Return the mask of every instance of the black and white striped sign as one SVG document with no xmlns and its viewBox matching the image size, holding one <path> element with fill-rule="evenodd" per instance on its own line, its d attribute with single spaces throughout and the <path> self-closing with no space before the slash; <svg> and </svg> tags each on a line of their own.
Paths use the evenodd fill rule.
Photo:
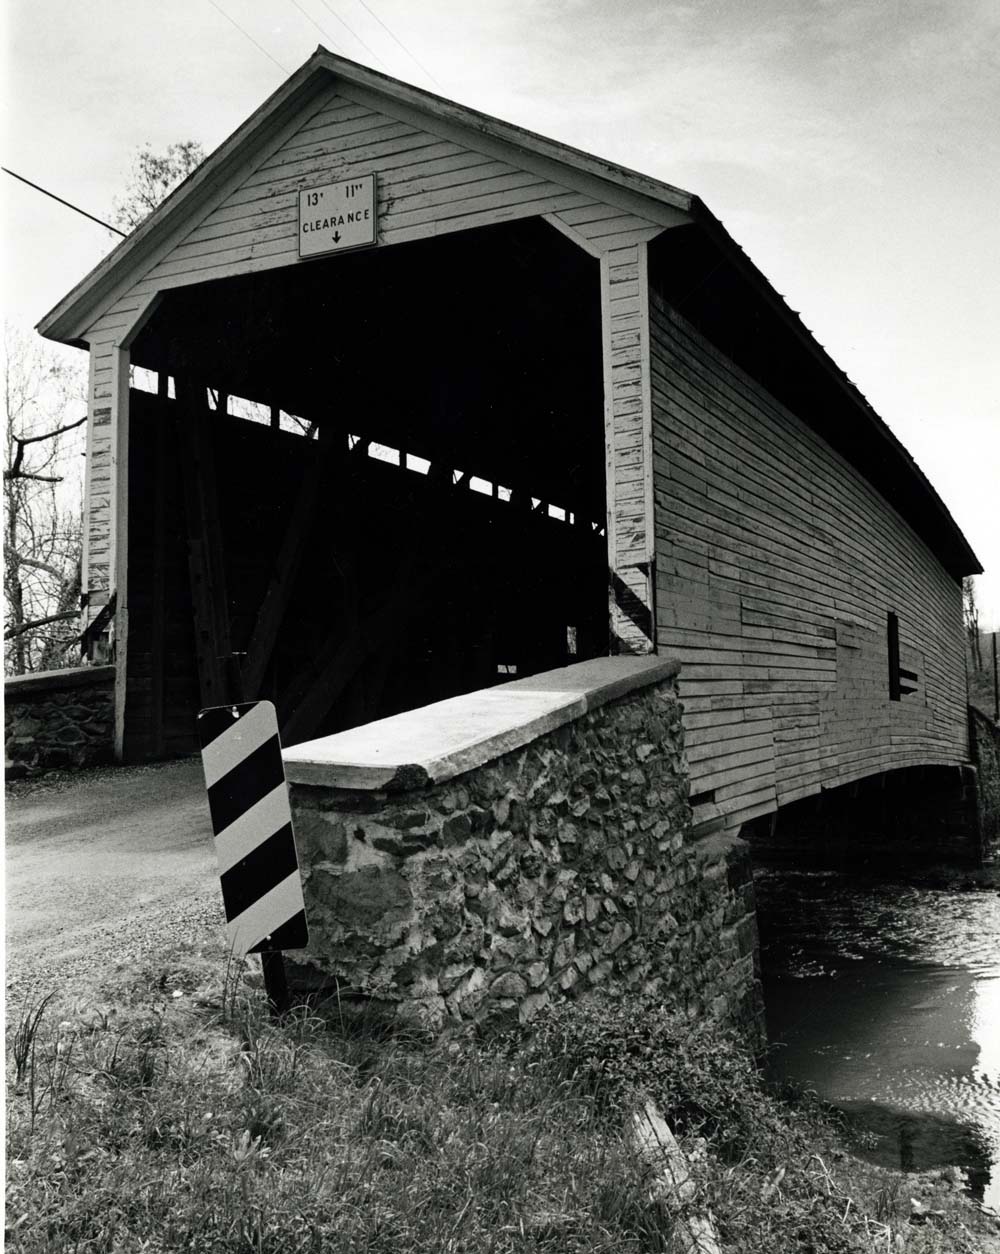
<svg viewBox="0 0 1000 1254">
<path fill-rule="evenodd" d="M 307 944 L 307 926 L 275 711 L 272 702 L 260 701 L 202 709 L 198 716 L 199 735 L 227 923 L 227 941 L 236 954 L 302 948 Z"/>
</svg>

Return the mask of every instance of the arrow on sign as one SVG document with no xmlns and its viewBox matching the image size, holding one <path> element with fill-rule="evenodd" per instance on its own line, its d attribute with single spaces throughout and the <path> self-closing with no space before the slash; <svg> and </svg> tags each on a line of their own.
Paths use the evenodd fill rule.
<svg viewBox="0 0 1000 1254">
<path fill-rule="evenodd" d="M 341 236 L 338 230 L 334 235 L 333 239 L 335 243 L 339 243 Z"/>
</svg>

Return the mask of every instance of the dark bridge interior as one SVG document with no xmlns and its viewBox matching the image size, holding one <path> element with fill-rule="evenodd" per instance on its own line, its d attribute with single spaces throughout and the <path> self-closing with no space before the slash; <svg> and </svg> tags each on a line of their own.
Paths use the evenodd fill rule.
<svg viewBox="0 0 1000 1254">
<path fill-rule="evenodd" d="M 604 423 L 597 263 L 537 219 L 185 288 L 167 294 L 133 345 L 129 479 L 129 622 L 125 752 L 131 760 L 191 750 L 196 708 L 230 699 L 224 657 L 241 652 L 248 697 L 271 697 L 289 743 L 608 650 Z"/>
</svg>

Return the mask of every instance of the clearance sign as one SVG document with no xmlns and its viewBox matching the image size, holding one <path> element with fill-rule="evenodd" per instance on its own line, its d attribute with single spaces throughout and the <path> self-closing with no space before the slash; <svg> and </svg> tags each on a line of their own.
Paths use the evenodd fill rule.
<svg viewBox="0 0 1000 1254">
<path fill-rule="evenodd" d="M 373 244 L 376 240 L 375 175 L 368 175 L 333 184 L 307 189 L 299 192 L 299 254 L 301 258 Z"/>
</svg>

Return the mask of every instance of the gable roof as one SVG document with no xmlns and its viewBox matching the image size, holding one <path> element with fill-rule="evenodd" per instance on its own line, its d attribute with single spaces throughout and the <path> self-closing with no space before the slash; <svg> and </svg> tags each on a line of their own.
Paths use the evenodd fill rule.
<svg viewBox="0 0 1000 1254">
<path fill-rule="evenodd" d="M 337 79 L 377 92 L 388 98 L 525 152 L 561 164 L 594 181 L 596 194 L 616 203 L 624 192 L 642 201 L 642 212 L 653 221 L 675 224 L 679 212 L 689 213 L 697 198 L 678 188 L 408 84 L 334 54 L 320 45 L 311 57 L 162 202 L 160 206 L 83 278 L 36 326 L 42 336 L 81 346 L 83 333 L 104 300 L 131 273 L 138 270 L 165 234 L 190 221 L 248 158 Z"/>
<path fill-rule="evenodd" d="M 862 421 L 887 472 L 905 486 L 909 519 L 954 576 L 982 572 L 981 565 L 938 494 L 904 446 L 717 219 L 697 196 L 661 181 L 436 95 L 334 54 L 320 45 L 309 59 L 163 201 L 159 207 L 80 281 L 36 326 L 42 336 L 65 343 L 85 347 L 83 335 L 98 314 L 151 259 L 157 249 L 195 222 L 225 186 L 248 170 L 254 153 L 284 130 L 337 79 L 369 90 L 532 156 L 560 164 L 593 185 L 595 196 L 612 204 L 625 203 L 654 222 L 676 226 L 680 214 L 699 227 L 730 266 L 741 275 Z"/>
</svg>

